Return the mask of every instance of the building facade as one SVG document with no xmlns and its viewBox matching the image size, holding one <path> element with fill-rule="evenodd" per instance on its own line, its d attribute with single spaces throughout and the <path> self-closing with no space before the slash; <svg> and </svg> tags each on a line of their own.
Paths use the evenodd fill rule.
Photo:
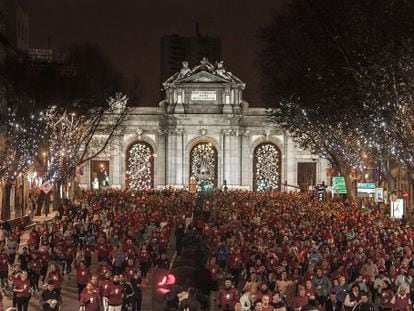
<svg viewBox="0 0 414 311">
<path fill-rule="evenodd" d="M 190 68 L 187 62 L 183 62 L 181 70 L 162 83 L 167 97 L 159 103 L 159 107 L 141 107 L 131 108 L 118 135 L 107 150 L 81 168 L 78 180 L 80 187 L 97 189 L 103 187 L 142 189 L 160 189 L 166 186 L 178 188 L 186 188 L 192 183 L 200 185 L 204 184 L 220 188 L 258 190 L 295 190 L 290 187 L 299 185 L 306 187 L 325 180 L 327 163 L 316 156 L 297 148 L 289 135 L 268 120 L 266 108 L 250 108 L 248 103 L 243 100 L 243 92 L 246 85 L 233 74 L 225 69 L 222 61 L 214 65 L 204 58 L 197 66 Z"/>
</svg>

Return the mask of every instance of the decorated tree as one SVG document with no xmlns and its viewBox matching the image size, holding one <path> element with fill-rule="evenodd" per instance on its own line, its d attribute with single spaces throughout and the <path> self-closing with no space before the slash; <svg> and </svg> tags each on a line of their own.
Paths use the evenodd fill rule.
<svg viewBox="0 0 414 311">
<path fill-rule="evenodd" d="M 0 86 L 5 108 L 12 107 L 18 120 L 27 117 L 27 112 L 46 111 L 45 116 L 44 136 L 41 153 L 47 155 L 47 173 L 43 177 L 56 181 L 56 190 L 63 183 L 71 180 L 75 173 L 76 166 L 87 161 L 102 152 L 120 129 L 120 125 L 126 114 L 127 95 L 122 95 L 117 92 L 128 93 L 122 76 L 98 46 L 90 43 L 69 46 L 54 52 L 52 59 L 46 61 L 34 59 L 24 54 L 9 55 L 4 63 L 0 64 Z M 2 124 L 9 124 L 12 120 L 0 110 Z M 11 150 L 19 148 L 19 141 L 9 138 L 8 144 L 17 143 L 17 145 L 10 146 Z M 19 163 L 15 157 L 7 166 L 10 170 Z M 135 85 L 134 95 L 139 87 Z M 59 196 L 59 191 L 54 193 Z"/>
<path fill-rule="evenodd" d="M 65 109 L 60 109 L 57 107 L 53 107 L 47 110 L 45 117 L 48 136 L 48 178 L 54 182 L 57 190 L 64 184 L 72 180 L 76 173 L 76 167 L 82 164 L 97 156 L 107 148 L 120 130 L 127 113 L 127 96 L 118 92 L 114 97 L 110 97 L 106 102 L 106 106 L 93 107 L 88 111 L 81 113 L 71 112 Z"/>
<path fill-rule="evenodd" d="M 151 148 L 147 144 L 141 143 L 137 143 L 132 145 L 128 151 L 128 158 L 127 169 L 126 173 L 128 181 L 128 188 L 135 190 L 143 190 L 152 188 L 153 181 L 152 178 L 152 168 L 151 166 L 153 154 Z"/>
<path fill-rule="evenodd" d="M 15 111 L 9 108 L 2 114 L 4 121 L 0 127 L 0 185 L 4 194 L 2 205 L 3 206 L 2 213 L 2 218 L 9 217 L 10 192 L 12 184 L 28 170 L 32 164 L 37 154 L 39 145 L 43 138 L 44 133 L 43 122 L 43 114 L 32 114 L 27 118 L 22 117 L 18 118 Z"/>
<path fill-rule="evenodd" d="M 390 160 L 410 159 L 412 154 L 410 141 L 406 136 L 411 126 L 406 124 L 401 127 L 402 115 L 406 116 L 412 93 L 412 66 L 411 62 L 414 22 L 411 17 L 414 12 L 414 4 L 403 0 L 392 1 L 312 0 L 303 1 L 295 0 L 270 23 L 259 32 L 263 48 L 259 57 L 261 67 L 264 98 L 271 109 L 271 119 L 292 135 L 297 144 L 326 158 L 344 175 L 350 187 L 349 172 L 377 164 L 388 173 Z M 407 117 L 404 122 L 412 124 Z"/>
</svg>

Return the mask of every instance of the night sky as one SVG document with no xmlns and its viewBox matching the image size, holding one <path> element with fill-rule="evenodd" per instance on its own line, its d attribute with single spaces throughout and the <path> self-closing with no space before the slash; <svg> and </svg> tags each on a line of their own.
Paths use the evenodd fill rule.
<svg viewBox="0 0 414 311">
<path fill-rule="evenodd" d="M 138 77 L 143 89 L 142 105 L 149 106 L 157 105 L 159 100 L 160 40 L 161 35 L 176 34 L 190 36 L 195 34 L 195 23 L 200 23 L 200 34 L 221 37 L 221 51 L 225 66 L 247 84 L 245 98 L 253 106 L 261 106 L 259 87 L 258 68 L 255 64 L 258 47 L 256 36 L 258 28 L 269 21 L 272 15 L 285 0 L 133 0 L 31 0 L 30 5 L 30 48 L 46 48 L 50 37 L 50 47 L 54 48 L 76 42 L 90 41 L 99 44 L 109 56 L 117 68 L 131 81 L 134 74 Z"/>
</svg>

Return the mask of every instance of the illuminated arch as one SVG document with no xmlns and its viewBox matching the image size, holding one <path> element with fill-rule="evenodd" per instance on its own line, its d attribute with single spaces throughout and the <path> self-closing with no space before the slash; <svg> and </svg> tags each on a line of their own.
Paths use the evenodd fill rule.
<svg viewBox="0 0 414 311">
<path fill-rule="evenodd" d="M 262 142 L 255 147 L 253 154 L 253 189 L 257 191 L 277 190 L 280 191 L 281 187 L 281 152 L 279 148 L 276 144 L 269 142 Z"/>
<path fill-rule="evenodd" d="M 126 154 L 126 184 L 129 189 L 136 190 L 141 190 L 150 189 L 154 188 L 154 151 L 152 146 L 148 143 L 144 141 L 138 141 L 131 144 L 128 148 Z"/>
<path fill-rule="evenodd" d="M 213 187 L 217 187 L 218 169 L 218 153 L 216 147 L 210 142 L 206 141 L 202 141 L 195 144 L 191 149 L 189 157 L 190 166 L 190 170 L 189 174 L 190 178 L 194 177 L 198 185 L 204 182 L 210 183 Z"/>
</svg>

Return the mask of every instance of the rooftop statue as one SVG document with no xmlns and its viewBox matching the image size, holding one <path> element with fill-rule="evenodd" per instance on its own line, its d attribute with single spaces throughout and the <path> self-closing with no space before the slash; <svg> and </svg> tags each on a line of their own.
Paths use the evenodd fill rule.
<svg viewBox="0 0 414 311">
<path fill-rule="evenodd" d="M 190 64 L 187 61 L 183 61 L 182 63 L 182 67 L 180 71 L 179 78 L 182 77 L 186 76 L 191 70 L 188 65 Z"/>
<path fill-rule="evenodd" d="M 179 72 L 178 72 L 165 81 L 164 85 L 166 88 L 170 84 L 178 82 L 182 82 L 191 76 L 203 71 L 209 73 L 227 81 L 235 83 L 245 85 L 242 81 L 230 72 L 225 69 L 223 61 L 216 62 L 214 65 L 210 63 L 208 59 L 204 57 L 200 62 L 200 64 L 192 68 L 189 67 L 188 61 L 182 61 L 182 67 Z"/>
</svg>

